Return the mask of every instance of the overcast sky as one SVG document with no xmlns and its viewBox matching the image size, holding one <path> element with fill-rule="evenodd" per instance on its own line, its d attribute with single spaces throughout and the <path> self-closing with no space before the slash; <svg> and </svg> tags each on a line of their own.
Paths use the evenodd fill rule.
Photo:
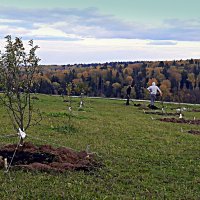
<svg viewBox="0 0 200 200">
<path fill-rule="evenodd" d="M 4 36 L 9 35 L 13 37 L 21 37 L 26 45 L 27 40 L 33 39 L 35 44 L 40 46 L 38 54 L 41 59 L 41 64 L 59 64 L 90 63 L 116 61 L 166 60 L 172 60 L 196 58 L 200 58 L 200 0 L 133 0 L 11 0 L 0 0 L 0 46 L 2 51 L 5 44 Z"/>
</svg>

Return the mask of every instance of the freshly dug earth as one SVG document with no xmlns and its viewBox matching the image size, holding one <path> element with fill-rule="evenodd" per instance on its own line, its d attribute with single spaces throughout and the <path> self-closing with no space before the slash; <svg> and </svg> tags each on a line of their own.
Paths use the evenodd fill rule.
<svg viewBox="0 0 200 200">
<path fill-rule="evenodd" d="M 157 110 L 160 109 L 156 106 L 152 105 L 149 104 L 147 107 L 145 104 L 139 104 L 141 103 L 138 104 L 134 104 L 135 107 L 140 107 L 138 108 L 146 109 Z"/>
<path fill-rule="evenodd" d="M 159 110 L 161 108 L 156 107 L 158 106 L 152 105 L 149 104 L 148 107 L 153 110 Z"/>
<path fill-rule="evenodd" d="M 189 130 L 188 133 L 196 135 L 200 135 L 200 131 L 198 130 Z"/>
<path fill-rule="evenodd" d="M 180 115 L 178 113 L 174 113 L 160 112 L 156 112 L 158 111 L 154 112 L 150 111 L 145 111 L 145 114 L 152 114 L 159 115 L 172 116 L 176 116 Z"/>
<path fill-rule="evenodd" d="M 26 142 L 22 147 L 18 147 L 10 168 L 17 169 L 37 170 L 44 171 L 54 171 L 63 172 L 67 170 L 80 170 L 89 171 L 94 169 L 100 167 L 100 163 L 96 162 L 95 155 L 91 153 L 87 153 L 86 151 L 77 152 L 69 148 L 64 147 L 54 148 L 52 146 L 48 145 L 36 146 L 29 142 Z M 17 144 L 10 144 L 0 147 L 0 167 L 3 168 L 4 166 L 4 158 L 7 158 L 9 164 L 15 151 Z"/>
<path fill-rule="evenodd" d="M 160 121 L 169 122 L 176 123 L 180 123 L 191 124 L 200 125 L 200 120 L 189 120 L 183 119 L 169 118 L 163 118 L 159 119 Z"/>
<path fill-rule="evenodd" d="M 200 109 L 193 109 L 191 110 L 188 111 L 195 112 L 200 112 Z"/>
</svg>

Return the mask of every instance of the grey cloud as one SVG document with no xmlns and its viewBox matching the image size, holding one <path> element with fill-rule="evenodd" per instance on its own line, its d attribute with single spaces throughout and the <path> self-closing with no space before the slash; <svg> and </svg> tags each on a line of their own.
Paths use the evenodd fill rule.
<svg viewBox="0 0 200 200">
<path fill-rule="evenodd" d="M 157 40 L 159 41 L 155 40 L 150 42 L 149 41 L 148 45 L 176 45 L 177 43 L 178 42 L 167 41 L 163 40 L 165 41 L 161 41 Z"/>
<path fill-rule="evenodd" d="M 117 18 L 114 16 L 101 14 L 96 8 L 78 9 L 74 8 L 68 9 L 27 9 L 25 10 L 21 9 L 1 7 L 0 10 L 0 18 L 9 19 L 14 19 L 21 20 L 21 22 L 9 24 L 9 26 L 15 27 L 19 27 L 29 29 L 36 29 L 40 27 L 45 26 L 57 29 L 62 31 L 67 34 L 72 34 L 77 35 L 77 39 L 90 37 L 95 38 L 112 38 L 135 39 L 163 40 L 192 41 L 200 41 L 200 19 L 185 20 L 173 19 L 168 19 L 163 22 L 163 26 L 158 27 L 154 28 L 142 23 L 136 22 L 127 22 Z M 67 38 L 63 37 L 64 41 Z M 54 35 L 52 38 L 56 38 Z M 0 21 L 0 25 L 2 24 Z"/>
</svg>

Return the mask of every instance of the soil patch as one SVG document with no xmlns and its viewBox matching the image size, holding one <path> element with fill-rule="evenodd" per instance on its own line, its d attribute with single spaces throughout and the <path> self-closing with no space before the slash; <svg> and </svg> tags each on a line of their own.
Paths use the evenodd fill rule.
<svg viewBox="0 0 200 200">
<path fill-rule="evenodd" d="M 159 110 L 161 108 L 156 107 L 158 106 L 152 105 L 149 104 L 148 107 L 153 110 Z"/>
<path fill-rule="evenodd" d="M 161 118 L 163 119 L 158 119 L 158 120 L 166 122 L 179 123 L 192 124 L 196 125 L 200 125 L 200 120 L 189 120 L 183 119 L 169 118 Z"/>
<path fill-rule="evenodd" d="M 172 116 L 177 116 L 180 114 L 176 113 L 172 113 L 160 112 L 159 112 L 145 111 L 145 114 L 154 114 L 159 115 Z"/>
<path fill-rule="evenodd" d="M 134 106 L 139 108 L 147 110 L 148 109 L 149 111 L 149 109 L 153 110 L 157 110 L 161 109 L 159 108 L 158 107 L 154 105 L 149 105 L 151 104 L 147 105 L 138 103 L 139 104 L 134 104 Z"/>
<path fill-rule="evenodd" d="M 188 133 L 196 135 L 200 135 L 200 131 L 196 130 L 189 130 Z"/>
<path fill-rule="evenodd" d="M 26 142 L 22 147 L 18 147 L 17 151 L 12 163 L 11 168 L 16 169 L 38 170 L 43 171 L 54 171 L 63 172 L 67 170 L 78 170 L 89 171 L 100 167 L 101 165 L 96 159 L 94 154 L 83 151 L 77 152 L 69 148 L 64 147 L 54 148 L 52 146 L 48 145 L 36 146 L 29 142 Z M 7 158 L 9 164 L 14 152 L 18 144 L 11 144 L 0 147 L 0 167 L 3 168 L 5 163 L 3 162 L 4 158 Z"/>
<path fill-rule="evenodd" d="M 139 104 L 134 104 L 134 106 L 139 108 L 140 109 L 149 110 L 149 108 L 144 104 L 137 103 Z"/>
<path fill-rule="evenodd" d="M 200 112 L 200 109 L 191 109 L 193 110 L 189 110 L 189 112 Z"/>
</svg>

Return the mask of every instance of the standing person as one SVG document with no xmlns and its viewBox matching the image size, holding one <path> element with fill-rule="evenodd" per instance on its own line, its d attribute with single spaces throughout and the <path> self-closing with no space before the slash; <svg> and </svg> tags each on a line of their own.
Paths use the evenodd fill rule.
<svg viewBox="0 0 200 200">
<path fill-rule="evenodd" d="M 126 96 L 127 98 L 126 105 L 129 105 L 129 101 L 132 87 L 130 86 L 132 85 L 129 85 L 126 90 Z"/>
<path fill-rule="evenodd" d="M 151 98 L 150 106 L 153 107 L 154 105 L 154 104 L 156 97 L 157 92 L 158 90 L 160 94 L 162 97 L 162 91 L 158 88 L 160 87 L 156 86 L 155 82 L 152 82 L 152 85 L 147 88 L 147 89 L 150 93 L 150 100 Z"/>
</svg>

